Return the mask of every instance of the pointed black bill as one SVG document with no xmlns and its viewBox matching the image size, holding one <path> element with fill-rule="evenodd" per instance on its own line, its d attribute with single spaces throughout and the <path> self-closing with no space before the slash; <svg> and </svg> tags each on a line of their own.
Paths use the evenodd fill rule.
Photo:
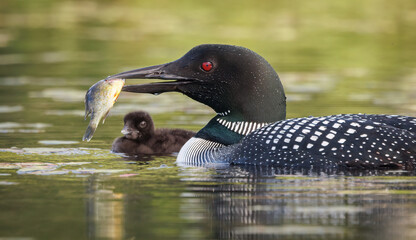
<svg viewBox="0 0 416 240">
<path fill-rule="evenodd" d="M 110 76 L 106 78 L 106 80 L 121 79 L 154 79 L 173 80 L 177 81 L 159 82 L 151 83 L 136 85 L 127 85 L 123 87 L 122 91 L 132 92 L 139 93 L 149 93 L 156 94 L 165 92 L 180 91 L 180 86 L 182 86 L 196 81 L 185 77 L 170 73 L 168 66 L 172 63 L 168 63 L 127 71 Z"/>
</svg>

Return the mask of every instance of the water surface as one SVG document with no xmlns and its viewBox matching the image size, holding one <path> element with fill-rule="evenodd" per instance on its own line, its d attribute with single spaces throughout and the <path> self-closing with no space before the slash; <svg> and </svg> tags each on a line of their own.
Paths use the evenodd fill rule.
<svg viewBox="0 0 416 240">
<path fill-rule="evenodd" d="M 287 171 L 282 169 L 233 167 L 217 168 L 182 168 L 175 165 L 175 156 L 158 156 L 136 161 L 108 152 L 112 142 L 121 133 L 123 116 L 130 111 L 139 110 L 149 111 L 158 127 L 181 128 L 198 131 L 214 116 L 214 111 L 177 93 L 168 93 L 157 96 L 141 94 L 122 93 L 105 124 L 99 126 L 91 143 L 80 141 L 88 123 L 83 120 L 85 91 L 94 83 L 106 76 L 126 70 L 176 60 L 194 46 L 203 43 L 221 43 L 245 46 L 265 57 L 280 74 L 288 100 L 288 117 L 318 116 L 345 113 L 380 113 L 416 116 L 416 31 L 416 4 L 413 0 L 387 1 L 264 1 L 146 1 L 51 1 L 1 0 L 0 8 L 0 239 L 293 239 L 416 239 L 416 179 L 413 172 L 390 171 L 332 172 Z M 131 80 L 126 84 L 133 84 L 141 81 Z"/>
</svg>

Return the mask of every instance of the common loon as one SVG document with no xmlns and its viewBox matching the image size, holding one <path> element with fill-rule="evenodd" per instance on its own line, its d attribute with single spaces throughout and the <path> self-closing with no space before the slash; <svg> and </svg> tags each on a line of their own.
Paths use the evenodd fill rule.
<svg viewBox="0 0 416 240">
<path fill-rule="evenodd" d="M 178 164 L 193 165 L 202 165 L 214 163 L 257 165 L 273 165 L 279 167 L 309 167 L 327 168 L 331 167 L 392 168 L 413 169 L 416 164 L 416 118 L 396 115 L 375 115 L 355 114 L 286 119 L 286 98 L 282 84 L 276 72 L 266 60 L 251 50 L 239 46 L 212 44 L 196 46 L 179 59 L 169 63 L 132 70 L 110 76 L 106 79 L 138 79 L 143 78 L 152 79 L 175 80 L 137 85 L 124 86 L 123 91 L 156 94 L 173 91 L 180 92 L 195 100 L 211 107 L 217 114 L 212 120 L 182 147 L 177 159 Z"/>
<path fill-rule="evenodd" d="M 121 132 L 125 136 L 117 138 L 113 143 L 112 148 L 112 152 L 125 153 L 129 155 L 152 154 L 165 154 L 179 152 L 181 148 L 189 139 L 195 135 L 195 132 L 181 129 L 164 129 L 166 128 L 155 129 L 153 121 L 151 117 L 147 112 L 141 111 L 134 112 L 131 112 L 125 115 L 124 120 L 124 127 Z"/>
</svg>

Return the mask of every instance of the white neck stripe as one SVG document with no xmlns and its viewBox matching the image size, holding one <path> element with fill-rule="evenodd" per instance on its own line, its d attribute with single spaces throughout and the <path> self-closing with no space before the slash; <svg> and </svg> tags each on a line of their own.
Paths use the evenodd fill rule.
<svg viewBox="0 0 416 240">
<path fill-rule="evenodd" d="M 230 114 L 231 111 L 230 110 L 226 110 L 228 111 L 217 113 L 217 114 L 221 116 L 228 116 L 226 115 Z"/>
<path fill-rule="evenodd" d="M 220 124 L 224 126 L 228 129 L 232 131 L 242 135 L 246 135 L 256 130 L 269 124 L 270 123 L 261 123 L 251 122 L 235 121 L 237 122 L 228 121 L 224 119 L 220 118 L 217 118 L 217 120 Z"/>
</svg>

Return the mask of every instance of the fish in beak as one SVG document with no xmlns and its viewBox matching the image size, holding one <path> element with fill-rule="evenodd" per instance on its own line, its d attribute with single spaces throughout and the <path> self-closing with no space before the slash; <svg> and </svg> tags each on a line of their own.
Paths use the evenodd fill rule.
<svg viewBox="0 0 416 240">
<path fill-rule="evenodd" d="M 177 75 L 175 70 L 173 69 L 177 67 L 175 62 L 164 64 L 141 68 L 120 73 L 107 77 L 106 80 L 119 79 L 153 79 L 172 80 L 174 81 L 159 82 L 149 83 L 137 85 L 127 85 L 123 87 L 122 91 L 132 92 L 139 93 L 145 93 L 158 94 L 166 92 L 173 92 L 171 91 L 183 92 L 183 86 L 194 83 L 196 80 L 189 77 Z"/>
</svg>

